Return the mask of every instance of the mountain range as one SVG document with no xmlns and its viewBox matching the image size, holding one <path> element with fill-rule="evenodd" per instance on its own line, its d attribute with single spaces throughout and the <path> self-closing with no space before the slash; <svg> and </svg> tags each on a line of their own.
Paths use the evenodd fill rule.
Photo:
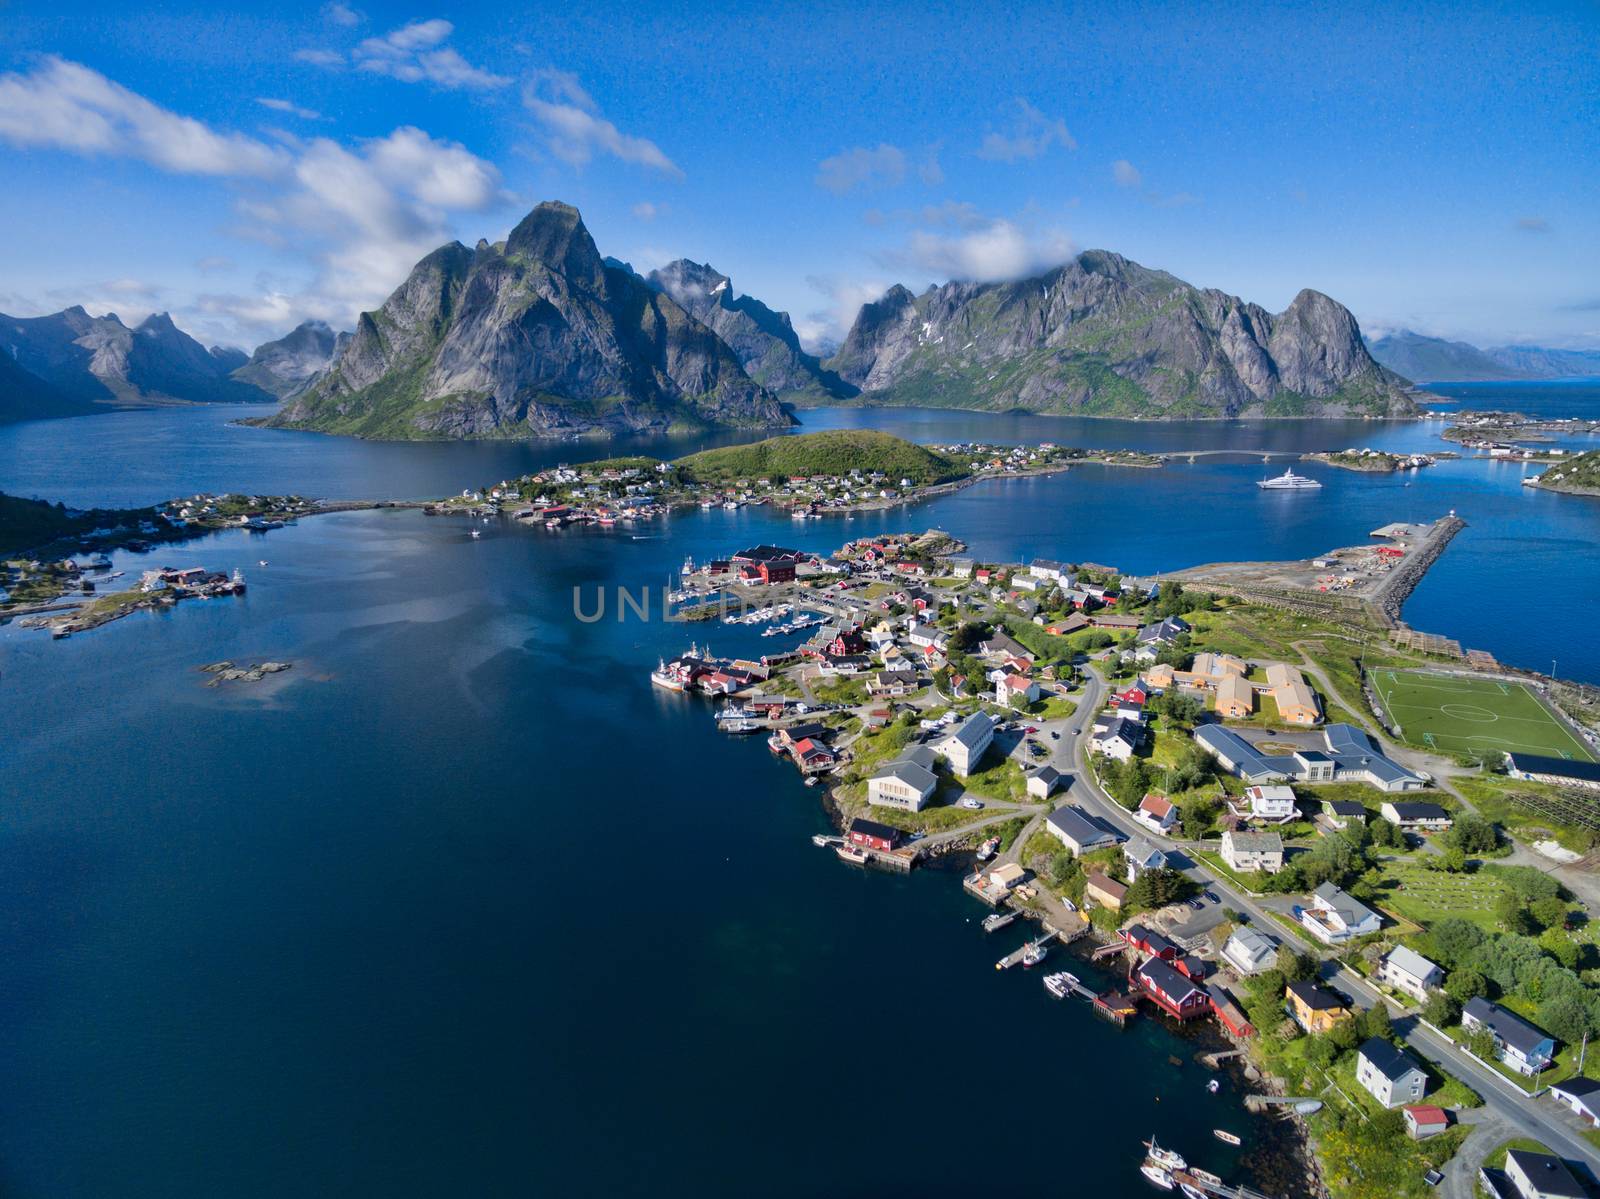
<svg viewBox="0 0 1600 1199">
<path fill-rule="evenodd" d="M 111 407 L 181 402 L 263 402 L 274 398 L 260 388 L 231 376 L 249 361 L 243 351 L 218 347 L 207 348 L 177 328 L 167 313 L 154 314 L 130 329 L 114 313 L 94 318 L 78 305 L 44 317 L 14 317 L 0 314 L 0 420 L 78 415 Z"/>
<path fill-rule="evenodd" d="M 1483 349 L 1468 343 L 1427 336 L 1407 330 L 1392 331 L 1370 341 L 1371 355 L 1386 367 L 1409 378 L 1429 382 L 1533 380 L 1600 376 L 1600 350 L 1571 350 L 1526 346 L 1505 346 Z"/>
<path fill-rule="evenodd" d="M 1004 283 L 948 283 L 916 295 L 899 285 L 863 308 L 838 352 L 823 364 L 873 402 L 1110 416 L 1197 417 L 1400 415 L 1415 411 L 1406 380 L 1377 364 L 1367 351 L 1352 313 L 1322 293 L 1304 289 L 1279 315 L 1213 289 L 1201 289 L 1113 253 L 1094 250 L 1040 276 Z"/>
<path fill-rule="evenodd" d="M 114 315 L 91 317 L 79 306 L 44 318 L 0 318 L 0 420 L 94 411 L 107 404 L 281 399 L 273 425 L 385 438 L 559 437 L 792 424 L 785 405 L 890 404 L 1145 418 L 1393 416 L 1415 412 L 1409 378 L 1511 378 L 1600 371 L 1600 353 L 1505 348 L 1487 351 L 1401 332 L 1366 342 L 1352 313 L 1320 291 L 1304 290 L 1279 314 L 1100 249 L 1087 251 L 1051 271 L 1008 283 L 950 282 L 916 294 L 899 284 L 861 308 L 843 343 L 825 360 L 805 350 L 787 314 L 734 290 L 729 276 L 684 258 L 641 275 L 625 262 L 602 257 L 576 208 L 550 201 L 532 210 L 501 243 L 448 243 L 425 257 L 379 308 L 362 313 L 352 334 L 310 320 L 252 353 L 203 347 L 160 313 L 129 329 Z"/>
<path fill-rule="evenodd" d="M 772 393 L 752 380 L 729 345 L 670 296 L 621 265 L 603 261 L 576 208 L 549 201 L 534 208 L 501 244 L 452 242 L 427 255 L 379 309 L 361 314 L 355 332 L 326 369 L 272 418 L 275 425 L 389 438 L 544 437 L 699 429 L 713 426 L 780 427 L 793 423 Z"/>
</svg>

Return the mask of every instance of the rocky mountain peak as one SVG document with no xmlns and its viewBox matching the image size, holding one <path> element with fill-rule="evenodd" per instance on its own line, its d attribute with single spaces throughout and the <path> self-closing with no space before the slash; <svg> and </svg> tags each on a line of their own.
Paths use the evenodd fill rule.
<svg viewBox="0 0 1600 1199">
<path fill-rule="evenodd" d="M 536 262 L 572 279 L 598 285 L 603 277 L 604 265 L 600 254 L 577 209 L 559 201 L 545 201 L 536 206 L 512 231 L 506 243 L 506 255 Z"/>
<path fill-rule="evenodd" d="M 665 291 L 681 304 L 689 305 L 688 301 L 696 301 L 703 297 L 712 298 L 724 306 L 730 306 L 733 299 L 730 278 L 708 264 L 697 263 L 683 257 L 651 272 L 647 280 L 659 290 Z"/>
</svg>

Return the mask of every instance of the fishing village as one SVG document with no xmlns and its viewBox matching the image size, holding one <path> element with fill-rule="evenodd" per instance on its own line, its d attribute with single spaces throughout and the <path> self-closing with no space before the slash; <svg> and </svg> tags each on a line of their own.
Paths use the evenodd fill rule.
<svg viewBox="0 0 1600 1199">
<path fill-rule="evenodd" d="M 707 718 L 726 734 L 751 736 L 820 792 L 836 831 L 812 839 L 847 866 L 877 870 L 953 869 L 983 915 L 974 925 L 1000 942 L 994 970 L 1036 973 L 1049 997 L 1083 1004 L 1114 1030 L 1143 1015 L 1202 1047 L 1196 1103 L 1224 1088 L 1243 1095 L 1253 1126 L 1215 1129 L 1217 1142 L 1244 1149 L 1248 1178 L 1229 1181 L 1152 1138 L 1128 1162 L 1155 1189 L 1258 1199 L 1262 1177 L 1273 1193 L 1422 1194 L 1441 1182 L 1453 1157 L 1472 1158 L 1466 1177 L 1505 1199 L 1519 1196 L 1517 1168 L 1566 1171 L 1600 1101 L 1580 1055 L 1600 996 L 1570 965 L 1597 954 L 1583 915 L 1594 888 L 1569 866 L 1594 833 L 1555 817 L 1600 786 L 1596 730 L 1552 701 L 1547 681 L 1398 622 L 1399 602 L 1462 525 L 1453 513 L 1431 524 L 1391 523 L 1368 542 L 1298 563 L 1222 564 L 1168 576 L 1130 577 L 1097 563 L 983 563 L 943 531 L 855 538 L 828 555 L 762 543 L 684 569 L 675 598 L 704 632 L 691 648 L 649 671 L 652 686 L 710 702 Z M 1434 687 L 1518 698 L 1537 707 L 1546 730 L 1491 756 L 1456 749 L 1447 702 L 1426 731 L 1405 705 Z M 1537 960 L 1523 963 L 1576 1006 L 1536 1002 L 1497 956 L 1526 942 Z M 1281 1170 L 1262 1160 L 1263 1131 L 1278 1120 L 1298 1129 Z M 716 656 L 704 642 L 723 637 L 763 640 L 743 656 Z M 1543 736 L 1568 740 L 1564 756 L 1537 754 Z M 1497 914 L 1490 922 L 1469 914 L 1482 902 Z"/>
</svg>

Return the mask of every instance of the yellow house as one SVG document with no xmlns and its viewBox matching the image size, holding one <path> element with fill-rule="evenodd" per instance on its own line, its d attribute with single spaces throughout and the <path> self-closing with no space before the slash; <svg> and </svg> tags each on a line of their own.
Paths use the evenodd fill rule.
<svg viewBox="0 0 1600 1199">
<path fill-rule="evenodd" d="M 1322 719 L 1315 695 L 1299 670 L 1287 664 L 1277 663 L 1267 667 L 1268 684 L 1282 720 L 1293 724 L 1314 725 Z"/>
<path fill-rule="evenodd" d="M 1250 717 L 1254 710 L 1254 687 L 1241 676 L 1231 673 L 1222 674 L 1216 685 L 1215 711 L 1225 719 L 1244 719 Z"/>
<path fill-rule="evenodd" d="M 1089 874 L 1086 882 L 1085 895 L 1101 906 L 1113 910 L 1120 910 L 1127 893 L 1127 887 L 1099 872 Z"/>
<path fill-rule="evenodd" d="M 1341 1020 L 1350 1018 L 1352 1013 L 1336 995 L 1312 982 L 1298 981 L 1289 983 L 1286 988 L 1286 997 L 1292 1015 L 1296 1022 L 1310 1034 L 1326 1034 Z"/>
</svg>

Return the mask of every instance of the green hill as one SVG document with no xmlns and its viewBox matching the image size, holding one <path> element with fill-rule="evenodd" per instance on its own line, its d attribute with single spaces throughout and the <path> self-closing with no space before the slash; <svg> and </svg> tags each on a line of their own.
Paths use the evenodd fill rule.
<svg viewBox="0 0 1600 1199">
<path fill-rule="evenodd" d="M 854 469 L 865 473 L 880 472 L 896 485 L 905 477 L 918 486 L 964 478 L 968 470 L 948 457 L 891 435 L 871 430 L 840 430 L 774 438 L 751 444 L 708 450 L 678 460 L 676 464 L 693 482 L 716 483 L 742 479 L 847 474 Z"/>
<path fill-rule="evenodd" d="M 1600 495 L 1600 451 L 1590 451 L 1549 466 L 1539 480 L 1539 486 L 1545 489 L 1587 495 Z"/>
</svg>

